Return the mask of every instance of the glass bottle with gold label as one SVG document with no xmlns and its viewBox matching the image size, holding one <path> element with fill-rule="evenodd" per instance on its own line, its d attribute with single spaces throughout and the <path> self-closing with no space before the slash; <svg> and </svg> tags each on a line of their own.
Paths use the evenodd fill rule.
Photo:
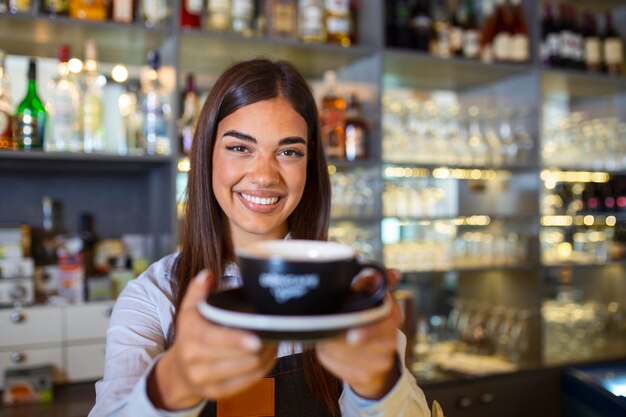
<svg viewBox="0 0 626 417">
<path fill-rule="evenodd" d="M 269 36 L 290 38 L 296 38 L 297 34 L 296 26 L 297 18 L 297 5 L 296 0 L 268 0 L 266 6 L 268 34 Z"/>
<path fill-rule="evenodd" d="M 95 42 L 92 39 L 85 42 L 85 63 L 81 77 L 81 123 L 83 142 L 83 150 L 88 153 L 93 152 L 101 152 L 105 149 L 104 138 L 104 133 L 102 121 L 103 115 L 102 101 L 103 99 L 102 83 L 103 77 L 99 74 L 97 66 L 97 50 Z"/>
<path fill-rule="evenodd" d="M 169 12 L 168 2 L 165 0 L 141 0 L 141 16 L 145 25 L 151 27 L 156 26 L 160 26 L 164 25 L 166 20 L 169 16 L 170 10 Z"/>
<path fill-rule="evenodd" d="M 232 0 L 231 17 L 231 28 L 233 32 L 241 34 L 245 36 L 250 36 L 253 34 L 254 30 L 255 5 L 253 0 Z"/>
<path fill-rule="evenodd" d="M 105 0 L 70 0 L 69 5 L 69 13 L 70 17 L 78 19 L 95 20 L 107 20 L 107 4 Z"/>
<path fill-rule="evenodd" d="M 346 47 L 351 44 L 350 33 L 351 35 L 350 0 L 325 0 L 325 24 L 327 36 L 327 42 L 340 44 Z"/>
</svg>

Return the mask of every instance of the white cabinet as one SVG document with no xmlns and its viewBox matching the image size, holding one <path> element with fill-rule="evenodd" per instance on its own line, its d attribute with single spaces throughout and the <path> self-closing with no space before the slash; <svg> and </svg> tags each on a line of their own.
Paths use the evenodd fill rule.
<svg viewBox="0 0 626 417">
<path fill-rule="evenodd" d="M 112 301 L 62 306 L 40 306 L 0 310 L 0 391 L 4 386 L 4 373 L 7 368 L 15 368 L 49 364 L 53 366 L 55 382 L 74 382 L 97 379 L 103 374 L 105 336 L 113 303 Z"/>
</svg>

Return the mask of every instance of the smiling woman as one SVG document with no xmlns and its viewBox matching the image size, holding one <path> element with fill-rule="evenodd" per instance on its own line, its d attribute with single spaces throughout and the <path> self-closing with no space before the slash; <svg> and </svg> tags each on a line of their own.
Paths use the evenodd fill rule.
<svg viewBox="0 0 626 417">
<path fill-rule="evenodd" d="M 331 187 L 324 152 L 320 139 L 317 107 L 309 86 L 292 64 L 259 59 L 235 64 L 219 77 L 201 110 L 190 156 L 190 173 L 184 219 L 181 225 L 181 252 L 162 259 L 126 287 L 115 304 L 107 334 L 104 378 L 96 384 L 97 402 L 89 416 L 175 416 L 260 415 L 319 417 L 370 415 L 405 417 L 429 416 L 425 398 L 401 360 L 407 341 L 397 328 L 401 319 L 399 309 L 386 293 L 391 312 L 376 322 L 354 327 L 333 339 L 319 340 L 307 348 L 298 343 L 266 341 L 251 331 L 221 326 L 202 317 L 197 305 L 212 292 L 241 286 L 240 272 L 235 262 L 235 250 L 253 241 L 273 239 L 326 240 L 329 221 Z"/>
</svg>

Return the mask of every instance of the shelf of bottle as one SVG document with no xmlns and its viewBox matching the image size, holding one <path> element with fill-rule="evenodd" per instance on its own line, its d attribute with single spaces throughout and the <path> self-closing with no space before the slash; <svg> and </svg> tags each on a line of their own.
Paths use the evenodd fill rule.
<svg viewBox="0 0 626 417">
<path fill-rule="evenodd" d="M 593 212 L 579 212 L 574 215 L 545 215 L 541 216 L 541 225 L 545 227 L 589 227 L 593 226 L 598 227 L 608 226 L 611 227 L 615 226 L 617 222 L 622 222 L 626 220 L 626 213 L 622 212 L 607 212 L 603 213 Z"/>
<path fill-rule="evenodd" d="M 411 216 L 383 216 L 382 220 L 395 220 L 403 224 L 417 224 L 426 226 L 436 222 L 447 222 L 459 226 L 488 226 L 493 223 L 504 223 L 513 224 L 520 223 L 537 222 L 539 215 L 519 213 L 521 214 L 510 215 L 488 214 L 474 214 L 447 216 L 415 217 Z"/>
<path fill-rule="evenodd" d="M 476 60 L 457 58 L 444 59 L 424 52 L 388 47 L 384 53 L 384 85 L 388 87 L 406 87 L 428 89 L 464 90 L 469 88 L 492 84 L 496 81 L 527 73 L 533 68 L 531 64 L 487 63 Z"/>
<path fill-rule="evenodd" d="M 209 32 L 196 30 L 181 32 L 181 68 L 185 71 L 218 73 L 234 62 L 253 57 L 261 56 L 273 59 L 285 59 L 295 64 L 306 78 L 321 78 L 326 70 L 346 67 L 357 61 L 375 54 L 376 48 L 365 45 L 354 45 L 347 48 L 337 44 L 321 43 L 305 43 L 295 39 L 289 39 L 266 37 L 247 37 L 232 33 Z"/>
<path fill-rule="evenodd" d="M 124 156 L 105 154 L 68 153 L 62 152 L 57 153 L 36 151 L 10 151 L 0 150 L 0 171 L 11 170 L 82 172 L 88 171 L 93 172 L 142 172 L 149 171 L 156 167 L 166 166 L 172 162 L 172 158 L 168 156 L 151 155 L 139 156 Z"/>
<path fill-rule="evenodd" d="M 8 54 L 56 58 L 58 44 L 66 43 L 70 45 L 72 57 L 83 57 L 84 43 L 88 38 L 96 41 L 98 48 L 98 60 L 105 62 L 121 62 L 132 65 L 141 65 L 145 63 L 147 51 L 161 46 L 170 31 L 166 28 L 158 27 L 150 28 L 138 23 L 122 23 L 107 21 L 95 21 L 57 17 L 37 16 L 26 14 L 11 14 L 5 13 L 0 15 L 0 48 Z"/>
<path fill-rule="evenodd" d="M 438 163 L 426 163 L 404 162 L 383 160 L 384 168 L 384 178 L 388 180 L 392 180 L 409 177 L 425 177 L 446 178 L 474 180 L 485 179 L 494 179 L 502 175 L 510 176 L 511 174 L 535 172 L 539 169 L 533 165 L 500 165 L 494 166 L 480 165 L 460 165 L 454 164 L 446 165 Z"/>
<path fill-rule="evenodd" d="M 453 272 L 458 273 L 470 273 L 496 271 L 512 271 L 510 272 L 521 271 L 536 270 L 539 268 L 539 264 L 530 262 L 528 263 L 502 264 L 490 264 L 471 266 L 459 266 L 451 265 L 439 268 L 433 268 L 421 270 L 407 270 L 401 271 L 403 278 L 409 280 L 411 276 L 421 276 L 433 274 L 440 274 Z M 393 265 L 387 265 L 387 267 L 393 267 Z"/>
<path fill-rule="evenodd" d="M 580 165 L 574 166 L 570 166 L 549 164 L 544 162 L 541 168 L 542 171 L 557 171 L 568 173 L 578 173 L 581 177 L 583 179 L 593 174 L 600 173 L 603 175 L 607 174 L 610 175 L 626 175 L 626 167 L 621 167 L 610 169 L 605 169 L 601 167 L 595 166 L 595 164 L 590 163 L 589 166 L 584 167 Z M 589 182 L 588 180 L 586 181 L 583 180 L 575 182 Z"/>
<path fill-rule="evenodd" d="M 335 224 L 340 223 L 348 223 L 369 224 L 380 223 L 382 216 L 331 216 L 330 222 Z"/>
<path fill-rule="evenodd" d="M 626 266 L 626 259 L 618 259 L 612 260 L 610 259 L 605 261 L 591 262 L 542 262 L 542 267 L 547 268 L 561 268 L 565 267 L 568 268 L 572 267 L 581 268 L 597 268 L 613 266 Z"/>
<path fill-rule="evenodd" d="M 586 72 L 582 70 L 558 68 L 541 69 L 541 81 L 542 91 L 544 95 L 557 94 L 565 94 L 572 98 L 587 98 L 611 95 L 626 92 L 626 77 L 620 76 L 612 76 L 604 74 Z"/>
<path fill-rule="evenodd" d="M 349 161 L 345 160 L 333 159 L 328 159 L 327 163 L 331 172 L 333 169 L 340 170 L 358 168 L 380 168 L 380 162 L 374 159 L 369 159 Z"/>
</svg>

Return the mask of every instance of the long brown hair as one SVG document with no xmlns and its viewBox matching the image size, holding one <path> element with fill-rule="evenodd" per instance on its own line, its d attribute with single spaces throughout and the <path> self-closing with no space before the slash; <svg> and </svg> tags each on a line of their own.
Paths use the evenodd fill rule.
<svg viewBox="0 0 626 417">
<path fill-rule="evenodd" d="M 214 289 L 227 264 L 236 260 L 227 220 L 214 194 L 212 185 L 213 155 L 218 125 L 220 121 L 242 107 L 264 100 L 280 97 L 286 99 L 305 120 L 308 128 L 307 152 L 308 156 L 305 188 L 302 199 L 288 219 L 288 226 L 292 239 L 326 240 L 329 221 L 331 188 L 323 146 L 321 142 L 318 113 L 314 97 L 308 84 L 295 67 L 285 61 L 272 61 L 265 59 L 256 59 L 234 64 L 220 76 L 212 88 L 200 114 L 190 155 L 190 170 L 187 189 L 187 201 L 180 231 L 181 250 L 174 268 L 176 280 L 173 284 L 176 312 L 179 308 L 191 278 L 203 269 L 208 269 L 216 279 L 212 284 Z M 333 414 L 339 414 L 337 402 L 340 390 L 340 383 L 320 365 L 312 349 L 305 349 L 303 357 L 305 376 L 310 389 L 317 400 Z"/>
</svg>

